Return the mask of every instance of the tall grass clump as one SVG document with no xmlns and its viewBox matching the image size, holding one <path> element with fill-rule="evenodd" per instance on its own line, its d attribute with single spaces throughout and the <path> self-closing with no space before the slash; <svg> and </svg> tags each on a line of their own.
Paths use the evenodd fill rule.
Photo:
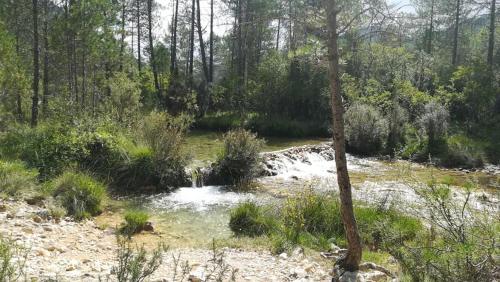
<svg viewBox="0 0 500 282">
<path fill-rule="evenodd" d="M 138 164 L 143 164 L 146 166 L 151 166 L 154 170 L 154 174 L 157 179 L 159 188 L 164 189 L 186 185 L 190 182 L 185 170 L 188 159 L 186 154 L 182 151 L 182 146 L 187 129 L 191 122 L 190 118 L 183 116 L 175 118 L 165 113 L 153 112 L 145 117 L 140 126 L 140 137 L 145 144 L 151 149 L 151 163 L 147 163 L 147 156 L 145 151 L 136 159 Z"/>
<path fill-rule="evenodd" d="M 21 280 L 21 278 L 24 274 L 26 263 L 27 257 L 29 252 L 24 248 L 16 244 L 13 240 L 0 236 L 0 281 L 16 281 Z"/>
<path fill-rule="evenodd" d="M 252 202 L 247 202 L 241 204 L 231 211 L 229 225 L 230 229 L 237 235 L 241 236 L 241 235 L 253 237 L 262 235 L 270 232 L 274 224 L 275 224 L 274 219 L 265 212 L 262 207 L 259 206 Z"/>
<path fill-rule="evenodd" d="M 60 201 L 62 205 L 66 210 L 68 214 L 79 220 L 98 215 L 102 212 L 103 203 L 107 196 L 106 186 L 88 175 L 83 173 L 73 172 L 66 172 L 48 183 L 46 188 L 54 197 Z"/>
<path fill-rule="evenodd" d="M 120 231 L 125 235 L 126 235 L 130 236 L 134 234 L 139 233 L 144 230 L 148 222 L 149 218 L 149 214 L 143 211 L 140 211 L 133 210 L 126 212 L 124 216 L 125 221 L 125 225 L 121 227 Z"/>
<path fill-rule="evenodd" d="M 348 148 L 352 152 L 365 155 L 373 155 L 381 152 L 387 139 L 389 130 L 389 126 L 387 121 L 377 109 L 372 106 L 363 104 L 353 104 L 347 111 L 345 115 L 345 122 L 346 126 L 345 131 Z"/>
<path fill-rule="evenodd" d="M 235 185 L 241 187 L 250 183 L 257 175 L 259 171 L 260 154 L 259 153 L 265 141 L 258 139 L 256 135 L 243 129 L 238 129 L 227 132 L 224 136 L 224 147 L 223 151 L 214 165 L 213 177 L 216 179 L 211 182 L 220 182 L 217 184 L 224 184 Z"/>
<path fill-rule="evenodd" d="M 38 172 L 34 169 L 30 169 L 26 168 L 25 164 L 19 161 L 8 161 L 0 160 L 0 192 L 12 197 L 19 197 L 25 194 L 37 191 L 38 185 L 37 180 Z"/>
</svg>

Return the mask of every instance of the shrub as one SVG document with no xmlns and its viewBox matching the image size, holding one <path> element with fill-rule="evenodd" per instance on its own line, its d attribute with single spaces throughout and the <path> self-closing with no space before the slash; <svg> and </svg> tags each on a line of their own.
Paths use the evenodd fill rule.
<svg viewBox="0 0 500 282">
<path fill-rule="evenodd" d="M 450 137 L 446 140 L 447 149 L 441 160 L 440 164 L 447 167 L 454 167 L 473 168 L 482 167 L 484 164 L 484 154 L 481 150 L 479 144 L 476 144 L 469 139 L 464 136 L 455 135 Z"/>
<path fill-rule="evenodd" d="M 449 186 L 431 182 L 427 187 L 415 187 L 417 193 L 421 196 L 428 211 L 426 218 L 431 226 L 430 230 L 422 229 L 417 239 L 409 244 L 389 244 L 389 251 L 400 263 L 405 273 L 411 276 L 414 281 L 495 281 L 494 276 L 497 269 L 497 263 L 494 258 L 498 251 L 497 244 L 499 225 L 495 217 L 481 216 L 469 208 L 470 190 L 466 191 L 464 200 L 457 200 Z M 390 241 L 393 234 L 386 231 L 384 239 Z"/>
<path fill-rule="evenodd" d="M 91 177 L 82 173 L 66 172 L 46 185 L 48 189 L 54 197 L 60 200 L 62 205 L 66 209 L 68 214 L 73 216 L 78 220 L 87 218 L 91 216 L 96 216 L 102 212 L 102 206 L 107 194 L 105 185 L 95 180 Z"/>
<path fill-rule="evenodd" d="M 428 151 L 433 154 L 440 151 L 435 150 L 440 147 L 438 143 L 446 134 L 448 129 L 448 122 L 449 114 L 446 108 L 442 105 L 434 101 L 433 101 L 425 105 L 424 113 L 420 116 L 418 120 L 418 124 L 421 130 L 425 133 L 428 138 Z"/>
<path fill-rule="evenodd" d="M 271 218 L 265 214 L 262 208 L 258 206 L 252 202 L 248 202 L 239 205 L 231 211 L 230 217 L 229 226 L 233 232 L 237 235 L 243 235 L 253 237 L 262 235 L 267 233 L 271 230 L 273 223 Z"/>
<path fill-rule="evenodd" d="M 217 112 L 219 113 L 205 115 L 205 116 L 201 118 L 196 121 L 195 126 L 198 129 L 220 131 L 226 131 L 237 128 L 242 126 L 245 120 L 239 115 L 235 113 L 225 112 Z"/>
<path fill-rule="evenodd" d="M 112 268 L 112 272 L 115 276 L 117 281 L 122 282 L 139 282 L 144 281 L 150 277 L 161 266 L 163 259 L 161 253 L 167 249 L 162 245 L 160 245 L 149 254 L 143 246 L 134 249 L 131 245 L 130 241 L 124 238 L 118 236 L 117 239 L 118 244 L 117 255 L 117 265 Z"/>
<path fill-rule="evenodd" d="M 154 169 L 155 176 L 158 180 L 158 186 L 163 189 L 187 185 L 189 181 L 185 171 L 185 167 L 188 160 L 182 149 L 185 134 L 187 129 L 191 122 L 190 118 L 183 116 L 176 118 L 171 117 L 165 113 L 153 112 L 145 118 L 141 125 L 141 139 L 151 148 L 152 158 L 151 164 Z M 142 155 L 137 160 L 149 165 L 146 155 Z"/>
<path fill-rule="evenodd" d="M 109 102 L 110 111 L 115 118 L 120 122 L 131 122 L 135 115 L 138 111 L 140 106 L 140 97 L 141 91 L 138 84 L 133 80 L 128 77 L 126 73 L 122 72 L 117 74 L 113 77 L 109 83 L 109 87 L 111 91 L 111 94 L 109 98 Z"/>
<path fill-rule="evenodd" d="M 319 123 L 320 122 L 302 121 L 294 120 L 276 116 L 256 115 L 252 115 L 244 126 L 254 132 L 258 132 L 261 136 L 288 137 L 296 138 L 313 136 L 314 137 L 324 137 L 329 136 L 329 129 L 328 125 Z"/>
<path fill-rule="evenodd" d="M 19 246 L 13 241 L 6 238 L 0 236 L 0 281 L 19 281 L 24 273 L 24 271 L 27 258 L 29 252 L 25 249 Z"/>
<path fill-rule="evenodd" d="M 120 229 L 122 233 L 130 236 L 131 235 L 143 231 L 147 224 L 149 218 L 149 214 L 143 211 L 128 211 L 124 216 L 125 221 L 125 225 Z"/>
<path fill-rule="evenodd" d="M 0 192 L 12 197 L 18 197 L 25 193 L 34 191 L 37 187 L 37 178 L 38 172 L 34 170 L 27 169 L 23 163 L 18 161 L 9 162 L 0 160 Z"/>
<path fill-rule="evenodd" d="M 388 122 L 388 131 L 387 150 L 389 154 L 394 155 L 396 150 L 404 144 L 405 132 L 407 128 L 408 119 L 408 115 L 407 111 L 398 104 L 394 103 L 391 107 L 389 111 L 387 116 Z"/>
<path fill-rule="evenodd" d="M 386 120 L 377 109 L 371 106 L 362 104 L 355 104 L 347 110 L 345 117 L 345 122 L 346 126 L 345 130 L 348 147 L 353 152 L 366 155 L 370 155 L 378 153 L 382 150 L 388 135 L 388 124 Z"/>
<path fill-rule="evenodd" d="M 252 180 L 258 173 L 260 158 L 260 154 L 259 154 L 264 142 L 256 137 L 258 136 L 248 131 L 241 129 L 230 131 L 224 135 L 224 149 L 222 153 L 215 164 L 214 175 L 219 184 L 245 185 L 251 182 Z"/>
</svg>

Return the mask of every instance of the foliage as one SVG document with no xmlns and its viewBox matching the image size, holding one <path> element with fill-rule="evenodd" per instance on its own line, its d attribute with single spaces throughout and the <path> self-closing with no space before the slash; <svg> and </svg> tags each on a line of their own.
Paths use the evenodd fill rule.
<svg viewBox="0 0 500 282">
<path fill-rule="evenodd" d="M 110 92 L 111 94 L 109 98 L 109 105 L 111 114 L 115 116 L 116 120 L 121 123 L 130 123 L 137 113 L 139 109 L 140 105 L 140 93 L 139 85 L 135 81 L 130 79 L 127 74 L 122 72 L 123 73 L 118 73 L 113 77 L 109 83 Z"/>
<path fill-rule="evenodd" d="M 371 154 L 376 154 L 382 150 L 387 139 L 388 133 L 388 125 L 386 119 L 382 117 L 382 114 L 375 108 L 371 106 L 362 104 L 355 104 L 349 108 L 345 115 L 345 122 L 346 126 L 345 131 L 347 144 L 350 149 L 357 153 L 368 155 Z"/>
<path fill-rule="evenodd" d="M 139 211 L 133 210 L 125 213 L 124 217 L 125 221 L 125 225 L 121 227 L 120 231 L 124 234 L 130 236 L 136 233 L 140 233 L 145 227 L 147 223 L 149 218 L 149 214 L 143 211 Z"/>
<path fill-rule="evenodd" d="M 79 220 L 98 215 L 102 212 L 102 205 L 107 196 L 107 193 L 105 185 L 95 180 L 88 175 L 82 173 L 72 172 L 66 172 L 46 184 L 46 190 L 52 194 L 57 199 L 58 199 L 66 210 L 68 214 Z"/>
<path fill-rule="evenodd" d="M 34 192 L 38 187 L 37 179 L 38 173 L 36 170 L 27 169 L 25 165 L 21 162 L 17 161 L 4 161 L 0 160 L 0 193 L 4 193 L 12 197 L 18 197 L 22 195 L 30 192 Z"/>
<path fill-rule="evenodd" d="M 440 160 L 440 164 L 446 167 L 452 167 L 475 168 L 484 166 L 484 161 L 485 157 L 480 145 L 474 142 L 465 136 L 458 135 L 454 135 L 447 138 L 446 143 L 447 148 L 446 152 Z"/>
<path fill-rule="evenodd" d="M 224 135 L 224 148 L 222 153 L 214 165 L 214 177 L 216 178 L 215 182 L 219 182 L 234 185 L 243 186 L 250 183 L 257 174 L 258 173 L 260 158 L 260 154 L 259 154 L 264 142 L 262 140 L 258 139 L 256 135 L 248 131 L 241 129 L 235 129 L 237 130 L 230 131 Z"/>
<path fill-rule="evenodd" d="M 275 253 L 289 250 L 297 244 L 316 249 L 327 249 L 332 241 L 341 245 L 345 245 L 343 224 L 340 214 L 340 205 L 335 197 L 331 195 L 323 195 L 317 194 L 311 190 L 307 190 L 303 193 L 287 199 L 283 205 L 275 208 L 245 203 L 233 209 L 230 226 L 235 234 L 250 236 L 268 235 L 271 242 L 272 249 Z M 396 235 L 395 239 L 399 244 L 415 239 L 422 228 L 421 222 L 417 219 L 402 214 L 384 206 L 369 206 L 355 205 L 356 218 L 363 243 L 374 250 L 386 250 L 387 246 L 383 242 L 382 237 L 385 232 L 391 232 Z M 268 212 L 273 210 L 277 212 Z"/>
<path fill-rule="evenodd" d="M 164 245 L 160 245 L 149 254 L 144 247 L 144 246 L 133 248 L 130 241 L 117 235 L 118 247 L 116 257 L 117 255 L 117 265 L 113 267 L 113 272 L 118 282 L 139 282 L 144 281 L 150 277 L 160 266 L 163 260 L 162 253 L 165 249 Z"/>
<path fill-rule="evenodd" d="M 24 274 L 27 257 L 29 252 L 24 248 L 16 244 L 13 240 L 0 236 L 0 281 L 16 281 L 20 279 Z"/>
<path fill-rule="evenodd" d="M 431 226 L 430 230 L 421 230 L 416 240 L 409 244 L 388 244 L 390 252 L 401 264 L 404 271 L 411 276 L 414 281 L 487 281 L 494 280 L 493 276 L 496 268 L 494 256 L 498 252 L 497 245 L 499 225 L 494 219 L 476 214 L 470 207 L 471 190 L 466 191 L 463 199 L 458 201 L 452 195 L 452 191 L 448 185 L 431 182 L 427 187 L 415 187 L 416 191 L 424 200 L 425 206 L 429 211 L 427 219 Z M 385 236 L 385 240 L 390 242 L 393 234 L 388 232 Z"/>
<path fill-rule="evenodd" d="M 260 236 L 269 232 L 273 226 L 273 219 L 265 214 L 264 210 L 252 202 L 247 202 L 242 204 L 241 204 L 231 211 L 229 226 L 233 232 L 237 235 L 241 235 L 253 237 Z"/>
<path fill-rule="evenodd" d="M 158 187 L 164 189 L 181 186 L 186 184 L 188 178 L 184 169 L 187 163 L 187 158 L 182 149 L 183 140 L 187 129 L 191 123 L 191 119 L 186 116 L 181 116 L 177 118 L 172 117 L 165 113 L 153 112 L 146 116 L 140 125 L 140 137 L 147 146 L 151 147 L 152 161 L 151 165 L 154 170 L 154 174 L 158 181 Z M 147 161 L 147 155 L 143 154 L 137 159 L 149 165 Z"/>
<path fill-rule="evenodd" d="M 443 138 L 447 134 L 448 126 L 448 122 L 449 114 L 446 108 L 442 105 L 434 101 L 429 103 L 425 107 L 424 113 L 419 117 L 418 122 L 420 128 L 426 135 L 428 139 L 428 149 L 429 153 L 434 153 L 438 151 L 437 148 L 438 144 Z"/>
</svg>

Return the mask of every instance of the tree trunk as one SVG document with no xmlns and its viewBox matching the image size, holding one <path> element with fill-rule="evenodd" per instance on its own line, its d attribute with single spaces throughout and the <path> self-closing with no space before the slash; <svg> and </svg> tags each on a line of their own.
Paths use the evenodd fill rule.
<svg viewBox="0 0 500 282">
<path fill-rule="evenodd" d="M 493 66 L 494 51 L 495 35 L 495 31 L 496 11 L 496 0 L 491 0 L 490 15 L 490 19 L 489 38 L 488 51 L 487 58 L 487 62 L 490 67 Z"/>
<path fill-rule="evenodd" d="M 170 69 L 172 74 L 174 75 L 177 73 L 176 58 L 177 37 L 177 30 L 178 16 L 178 12 L 179 0 L 175 0 L 174 19 L 173 24 L 171 48 L 171 64 Z"/>
<path fill-rule="evenodd" d="M 277 34 L 276 41 L 276 49 L 278 52 L 279 48 L 280 32 L 281 24 L 281 17 L 279 17 L 278 20 Z"/>
<path fill-rule="evenodd" d="M 194 46 L 195 20 L 195 16 L 196 4 L 195 0 L 192 0 L 191 19 L 190 41 L 189 57 L 189 61 L 188 66 L 189 72 L 188 70 L 190 82 L 192 83 L 193 75 L 193 71 L 194 65 L 193 67 L 194 55 Z"/>
<path fill-rule="evenodd" d="M 140 9 L 140 0 L 136 0 L 136 4 L 137 14 L 136 13 L 137 19 L 137 52 L 138 56 L 137 60 L 139 73 L 142 71 L 142 67 L 141 50 L 141 35 L 140 16 L 141 16 Z"/>
<path fill-rule="evenodd" d="M 150 63 L 153 74 L 155 87 L 158 98 L 160 102 L 162 98 L 161 91 L 159 83 L 158 74 L 155 57 L 152 30 L 152 1 L 154 0 L 148 0 L 147 5 L 148 3 L 148 28 L 150 56 Z"/>
<path fill-rule="evenodd" d="M 214 17 L 214 0 L 211 0 L 210 5 L 211 14 L 210 15 L 210 37 L 209 42 L 210 40 L 209 61 L 209 83 L 213 83 L 214 67 L 214 41 L 213 23 Z"/>
<path fill-rule="evenodd" d="M 432 54 L 432 42 L 433 38 L 434 20 L 434 4 L 435 0 L 432 0 L 431 3 L 431 10 L 430 21 L 428 38 L 427 47 L 427 52 L 428 54 Z"/>
<path fill-rule="evenodd" d="M 39 91 L 39 56 L 38 19 L 38 0 L 33 0 L 32 3 L 33 27 L 33 86 L 32 107 L 31 126 L 36 127 L 38 123 L 38 113 Z"/>
<path fill-rule="evenodd" d="M 44 54 L 43 77 L 43 84 L 42 107 L 42 112 L 45 117 L 47 114 L 49 90 L 48 84 L 49 82 L 48 68 L 49 60 L 49 53 L 48 30 L 48 4 L 49 0 L 44 0 L 44 25 L 43 30 L 44 50 Z"/>
<path fill-rule="evenodd" d="M 456 66 L 458 62 L 458 40 L 459 30 L 460 10 L 461 4 L 460 0 L 457 0 L 456 3 L 455 22 L 454 29 L 453 42 L 452 61 L 452 66 Z"/>
<path fill-rule="evenodd" d="M 336 0 L 327 0 L 327 10 L 329 39 L 328 43 L 330 72 L 331 105 L 333 116 L 333 136 L 337 174 L 337 179 L 340 191 L 341 213 L 348 245 L 348 252 L 345 258 L 341 259 L 338 264 L 343 269 L 349 271 L 354 271 L 358 269 L 362 253 L 361 243 L 357 228 L 357 224 L 354 215 L 350 183 L 346 160 L 344 128 L 342 99 L 340 90 L 338 40 L 337 27 L 337 17 L 338 9 L 336 5 Z"/>
<path fill-rule="evenodd" d="M 120 47 L 120 63 L 119 68 L 120 72 L 123 71 L 124 52 L 125 50 L 125 32 L 126 10 L 126 0 L 122 0 L 121 20 L 121 27 L 120 34 L 121 32 Z"/>
<path fill-rule="evenodd" d="M 209 80 L 209 76 L 207 64 L 205 49 L 205 44 L 203 38 L 201 23 L 200 10 L 200 1 L 196 0 L 197 8 L 197 25 L 200 48 L 200 51 L 202 60 L 202 64 L 205 82 L 209 83 L 208 82 Z"/>
</svg>

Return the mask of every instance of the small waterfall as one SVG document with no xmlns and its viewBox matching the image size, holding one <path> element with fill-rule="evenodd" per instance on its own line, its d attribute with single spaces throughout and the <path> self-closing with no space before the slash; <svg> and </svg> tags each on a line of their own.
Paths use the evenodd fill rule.
<svg viewBox="0 0 500 282">
<path fill-rule="evenodd" d="M 204 186 L 203 175 L 201 168 L 197 167 L 198 168 L 194 168 L 191 173 L 192 183 L 192 188 L 197 188 L 202 187 Z"/>
</svg>

